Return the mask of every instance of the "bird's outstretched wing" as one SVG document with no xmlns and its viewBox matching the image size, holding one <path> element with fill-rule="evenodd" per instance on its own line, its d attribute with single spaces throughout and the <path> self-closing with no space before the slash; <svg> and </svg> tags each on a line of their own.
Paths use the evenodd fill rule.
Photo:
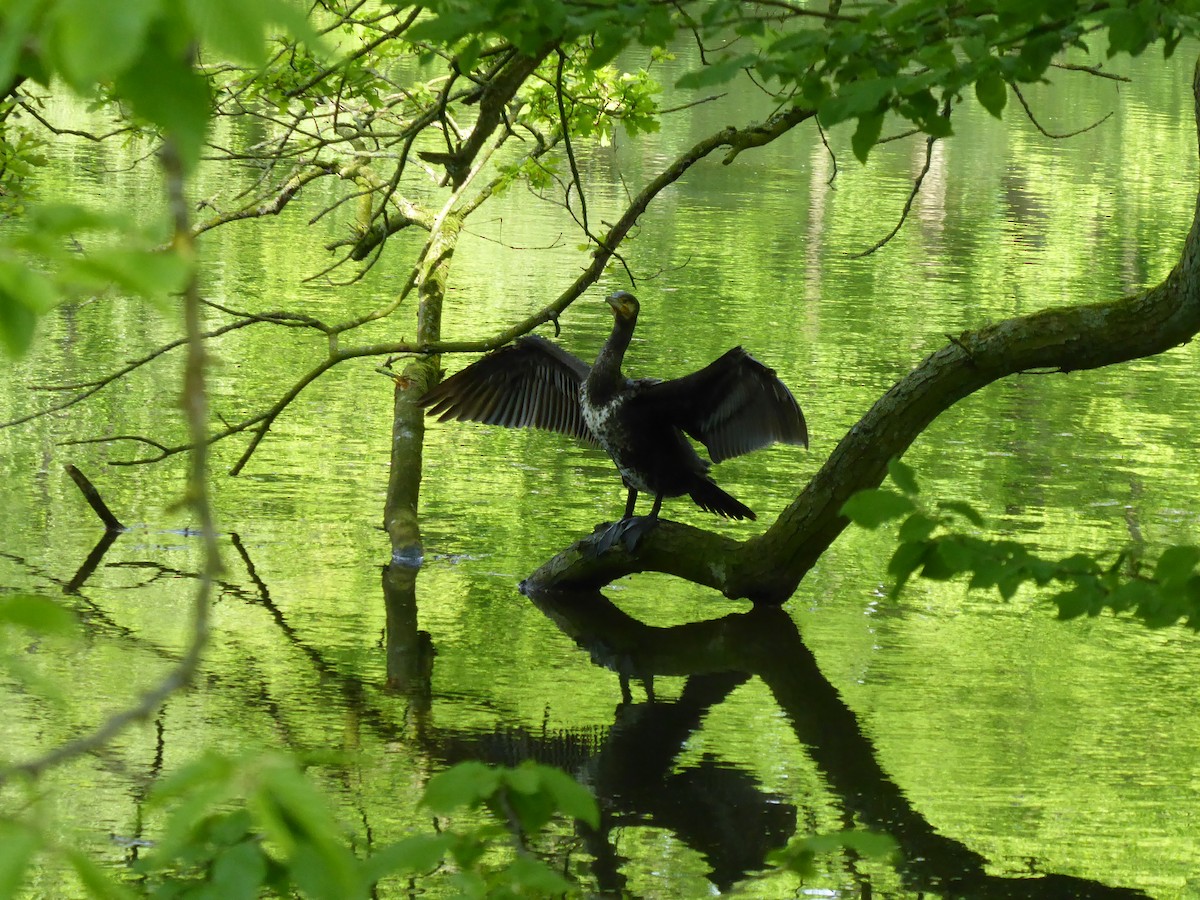
<svg viewBox="0 0 1200 900">
<path fill-rule="evenodd" d="M 541 337 L 526 335 L 513 344 L 488 354 L 430 390 L 417 402 L 442 421 L 456 419 L 510 427 L 533 427 L 559 432 L 597 446 L 597 441 L 583 420 L 580 404 L 580 388 L 590 369 L 583 361 Z"/>
<path fill-rule="evenodd" d="M 807 424 L 797 401 L 772 370 L 756 360 L 741 347 L 735 347 L 706 367 L 688 376 L 660 383 L 644 390 L 638 402 L 647 406 L 644 410 L 671 421 L 706 447 L 714 464 L 776 442 L 808 446 Z"/>
</svg>

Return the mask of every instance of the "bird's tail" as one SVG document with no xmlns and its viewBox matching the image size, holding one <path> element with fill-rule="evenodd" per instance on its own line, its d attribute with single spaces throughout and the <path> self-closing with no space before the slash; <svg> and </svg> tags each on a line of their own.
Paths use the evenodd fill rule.
<svg viewBox="0 0 1200 900">
<path fill-rule="evenodd" d="M 757 517 L 752 510 L 724 491 L 713 482 L 707 479 L 698 479 L 688 494 L 694 502 L 703 509 L 721 516 L 738 520 L 747 519 L 753 520 Z"/>
</svg>

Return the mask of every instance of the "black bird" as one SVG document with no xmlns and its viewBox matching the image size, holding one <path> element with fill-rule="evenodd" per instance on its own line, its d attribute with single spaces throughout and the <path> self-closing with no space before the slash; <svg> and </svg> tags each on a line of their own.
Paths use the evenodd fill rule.
<svg viewBox="0 0 1200 900">
<path fill-rule="evenodd" d="M 603 448 L 615 463 L 629 492 L 621 527 L 608 540 L 624 535 L 631 548 L 658 516 L 663 498 L 687 494 L 702 509 L 733 519 L 756 519 L 753 511 L 716 485 L 708 472 L 710 464 L 698 455 L 685 434 L 705 445 L 713 464 L 777 442 L 808 445 L 807 427 L 799 405 L 775 373 L 737 346 L 696 373 L 672 380 L 628 379 L 620 369 L 640 312 L 637 298 L 625 291 L 616 291 L 606 298 L 614 313 L 614 327 L 592 366 L 541 337 L 527 336 L 487 355 L 430 390 L 417 402 L 442 421 L 457 419 L 511 427 L 535 427 L 559 432 Z M 630 530 L 638 491 L 654 495 L 651 512 L 640 529 Z"/>
</svg>

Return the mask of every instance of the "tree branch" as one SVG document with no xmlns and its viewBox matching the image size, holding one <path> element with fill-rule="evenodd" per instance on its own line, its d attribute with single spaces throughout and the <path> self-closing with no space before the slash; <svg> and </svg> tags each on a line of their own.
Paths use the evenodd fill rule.
<svg viewBox="0 0 1200 900">
<path fill-rule="evenodd" d="M 1092 369 L 1152 356 L 1189 342 L 1200 330 L 1200 196 L 1179 262 L 1163 282 L 1149 290 L 1114 301 L 1052 309 L 1010 319 L 963 334 L 935 352 L 892 387 L 848 432 L 804 489 L 764 534 L 741 542 L 672 522 L 663 522 L 644 537 L 634 555 L 619 547 L 596 554 L 592 536 L 571 546 L 541 566 L 524 584 L 528 590 L 579 586 L 594 587 L 635 572 L 664 571 L 719 590 L 726 596 L 774 604 L 787 601 L 808 571 L 849 523 L 839 510 L 855 492 L 880 485 L 889 459 L 902 455 L 940 413 L 984 387 L 1010 375 L 1033 371 L 1069 372 Z M 1200 132 L 1200 65 L 1193 83 Z"/>
</svg>

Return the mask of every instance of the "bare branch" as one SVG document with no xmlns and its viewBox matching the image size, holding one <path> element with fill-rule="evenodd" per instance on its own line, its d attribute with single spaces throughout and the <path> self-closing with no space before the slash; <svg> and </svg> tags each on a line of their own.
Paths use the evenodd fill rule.
<svg viewBox="0 0 1200 900">
<path fill-rule="evenodd" d="M 1067 139 L 1094 129 L 1113 116 L 1112 110 L 1093 124 L 1069 133 L 1055 134 L 1047 131 L 1036 119 L 1029 104 L 1017 85 L 1014 82 L 1011 86 L 1023 108 L 1030 122 L 1045 136 L 1052 139 Z"/>
<path fill-rule="evenodd" d="M 927 137 L 924 162 L 921 170 L 915 178 L 910 192 L 903 207 L 900 217 L 893 229 L 875 244 L 867 249 L 858 253 L 850 254 L 849 259 L 860 259 L 876 252 L 892 240 L 898 233 L 903 226 L 919 193 L 924 179 L 931 168 L 933 146 L 938 138 L 931 136 Z M 950 110 L 949 99 L 943 106 L 942 117 L 948 118 Z"/>
</svg>

